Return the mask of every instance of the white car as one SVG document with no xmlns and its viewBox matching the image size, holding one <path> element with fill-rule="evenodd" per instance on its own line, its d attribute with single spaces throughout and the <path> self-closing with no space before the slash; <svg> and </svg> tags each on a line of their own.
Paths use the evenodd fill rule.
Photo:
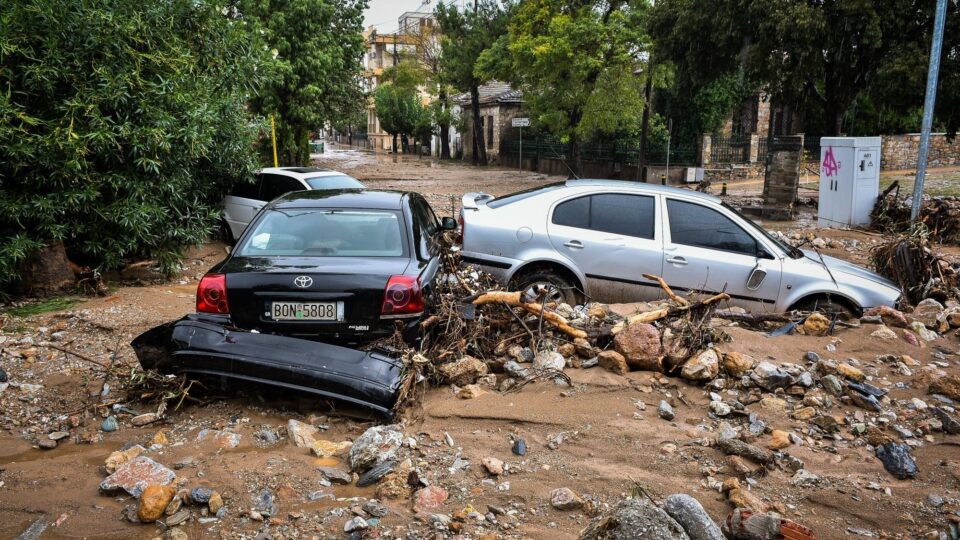
<svg viewBox="0 0 960 540">
<path fill-rule="evenodd" d="M 361 189 L 366 187 L 356 179 L 341 172 L 313 167 L 281 167 L 279 168 L 265 168 L 256 172 L 254 182 L 237 184 L 229 194 L 223 198 L 223 207 L 224 235 L 229 243 L 235 241 L 261 209 L 269 202 L 289 192 L 307 190 L 328 190 Z"/>
</svg>

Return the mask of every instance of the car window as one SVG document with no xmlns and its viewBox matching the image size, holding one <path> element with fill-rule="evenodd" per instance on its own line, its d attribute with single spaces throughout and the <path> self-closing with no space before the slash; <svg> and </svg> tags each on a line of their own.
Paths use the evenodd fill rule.
<svg viewBox="0 0 960 540">
<path fill-rule="evenodd" d="M 252 232 L 235 251 L 239 256 L 258 257 L 280 256 L 327 257 L 399 257 L 405 254 L 401 225 L 402 221 L 398 212 L 378 210 L 350 209 L 306 209 L 302 210 L 270 210 L 256 223 Z"/>
<path fill-rule="evenodd" d="M 365 186 L 354 178 L 346 175 L 337 175 L 335 176 L 325 176 L 309 178 L 305 180 L 311 189 L 317 190 L 334 189 L 363 189 Z"/>
<path fill-rule="evenodd" d="M 261 199 L 265 201 L 271 201 L 276 198 L 290 192 L 304 190 L 303 184 L 298 180 L 294 178 L 284 176 L 269 174 L 263 175 L 263 182 L 260 193 Z"/>
<path fill-rule="evenodd" d="M 648 239 L 654 239 L 655 219 L 655 199 L 651 196 L 620 194 L 599 194 L 577 198 L 563 202 L 555 208 L 552 220 L 554 224 Z"/>
<path fill-rule="evenodd" d="M 231 190 L 230 195 L 243 198 L 255 200 L 263 200 L 259 198 L 260 179 L 260 175 L 256 175 L 249 181 L 242 181 L 236 184 Z"/>
<path fill-rule="evenodd" d="M 425 258 L 428 258 L 434 250 L 436 239 L 435 235 L 440 231 L 439 225 L 436 217 L 429 205 L 424 199 L 414 196 L 411 200 L 411 209 L 414 221 L 414 240 L 418 248 L 419 253 Z"/>
<path fill-rule="evenodd" d="M 697 204 L 672 199 L 668 199 L 667 204 L 671 237 L 673 243 L 739 253 L 752 256 L 757 254 L 757 241 L 730 219 L 716 210 Z"/>
</svg>

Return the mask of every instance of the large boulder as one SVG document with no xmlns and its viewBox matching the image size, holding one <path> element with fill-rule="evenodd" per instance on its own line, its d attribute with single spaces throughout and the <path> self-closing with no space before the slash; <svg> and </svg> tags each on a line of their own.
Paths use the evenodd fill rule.
<svg viewBox="0 0 960 540">
<path fill-rule="evenodd" d="M 913 319 L 920 322 L 928 328 L 937 329 L 939 326 L 938 318 L 945 309 L 941 303 L 934 299 L 930 298 L 921 301 L 914 309 L 911 315 Z"/>
<path fill-rule="evenodd" d="M 614 343 L 615 350 L 624 356 L 629 366 L 634 370 L 662 371 L 663 348 L 661 342 L 661 337 L 656 327 L 650 324 L 630 324 L 615 336 Z"/>
<path fill-rule="evenodd" d="M 439 370 L 446 383 L 462 386 L 474 383 L 481 377 L 488 373 L 487 365 L 483 362 L 470 356 L 465 356 L 458 360 L 441 366 Z"/>
<path fill-rule="evenodd" d="M 662 509 L 646 499 L 635 498 L 622 501 L 618 504 L 608 513 L 593 519 L 587 527 L 581 532 L 580 540 L 691 540 L 681 525 Z"/>
</svg>

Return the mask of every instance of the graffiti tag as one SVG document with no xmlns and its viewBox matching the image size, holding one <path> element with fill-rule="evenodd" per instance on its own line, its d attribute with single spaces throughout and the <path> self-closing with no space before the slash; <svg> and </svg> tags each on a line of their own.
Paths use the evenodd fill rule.
<svg viewBox="0 0 960 540">
<path fill-rule="evenodd" d="M 834 176 L 840 171 L 841 163 L 835 160 L 832 146 L 828 148 L 823 160 L 822 167 L 824 174 L 828 177 Z"/>
</svg>

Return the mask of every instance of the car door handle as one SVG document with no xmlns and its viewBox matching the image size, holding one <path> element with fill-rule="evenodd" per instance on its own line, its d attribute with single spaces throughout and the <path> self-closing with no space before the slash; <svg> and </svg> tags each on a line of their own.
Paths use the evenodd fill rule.
<svg viewBox="0 0 960 540">
<path fill-rule="evenodd" d="M 684 259 L 686 258 L 681 257 L 677 256 L 679 257 L 673 257 L 666 259 L 666 263 L 667 262 L 671 264 L 679 265 L 681 266 L 686 265 L 689 263 Z"/>
<path fill-rule="evenodd" d="M 572 240 L 567 242 L 566 243 L 565 241 L 564 246 L 575 249 L 583 249 L 584 246 L 582 242 L 577 240 Z"/>
</svg>

